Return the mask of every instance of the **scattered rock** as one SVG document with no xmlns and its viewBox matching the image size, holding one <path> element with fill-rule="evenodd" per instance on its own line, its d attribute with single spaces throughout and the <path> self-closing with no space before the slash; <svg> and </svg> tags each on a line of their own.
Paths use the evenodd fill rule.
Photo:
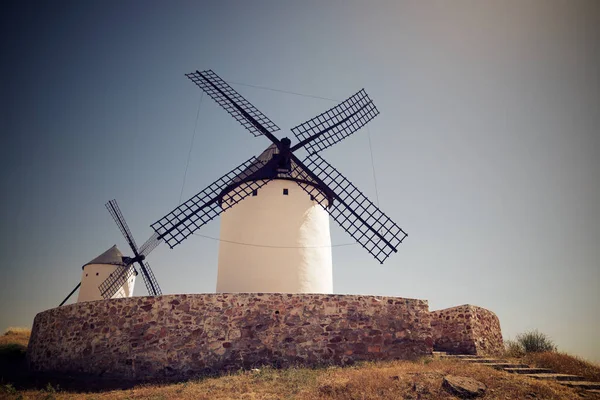
<svg viewBox="0 0 600 400">
<path fill-rule="evenodd" d="M 413 385 L 412 390 L 417 393 L 420 394 L 427 394 L 429 393 L 429 389 L 424 384 L 415 382 Z"/>
<path fill-rule="evenodd" d="M 448 392 L 461 398 L 474 398 L 482 396 L 485 394 L 487 387 L 482 383 L 472 378 L 449 375 L 446 375 L 443 380 L 442 387 Z"/>
</svg>

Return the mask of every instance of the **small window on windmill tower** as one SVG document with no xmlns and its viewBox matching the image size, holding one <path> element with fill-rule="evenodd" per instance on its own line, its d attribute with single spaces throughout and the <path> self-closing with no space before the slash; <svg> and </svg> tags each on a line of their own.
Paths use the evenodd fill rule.
<svg viewBox="0 0 600 400">
<path fill-rule="evenodd" d="M 252 196 L 257 196 L 257 189 L 254 189 L 252 192 Z"/>
<path fill-rule="evenodd" d="M 284 188 L 283 191 L 283 195 L 287 195 L 289 194 L 289 190 L 286 188 Z"/>
</svg>

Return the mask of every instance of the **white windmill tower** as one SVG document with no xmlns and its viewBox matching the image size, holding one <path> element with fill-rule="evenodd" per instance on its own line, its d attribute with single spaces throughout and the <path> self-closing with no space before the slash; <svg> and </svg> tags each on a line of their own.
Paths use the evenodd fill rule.
<svg viewBox="0 0 600 400">
<path fill-rule="evenodd" d="M 221 215 L 221 224 L 217 286 L 217 292 L 269 292 L 292 293 L 329 293 L 333 292 L 331 243 L 329 224 L 329 216 L 319 202 L 329 203 L 325 187 L 320 188 L 317 183 L 301 173 L 301 169 L 292 161 L 289 175 L 277 173 L 277 157 L 280 151 L 273 143 L 222 192 L 221 208 L 227 211 Z M 240 191 L 250 190 L 251 194 L 236 204 L 235 198 Z M 300 183 L 315 187 L 315 195 L 309 195 L 301 188 Z M 272 161 L 273 168 L 267 168 L 254 175 L 255 171 Z"/>
<path fill-rule="evenodd" d="M 73 294 L 79 288 L 78 302 L 82 302 L 114 298 L 129 297 L 133 296 L 135 280 L 138 273 L 135 267 L 136 262 L 141 270 L 146 287 L 150 296 L 160 295 L 161 291 L 157 281 L 148 263 L 144 261 L 147 255 L 161 243 L 156 234 L 152 235 L 139 249 L 115 199 L 111 200 L 105 205 L 128 243 L 134 255 L 133 257 L 124 256 L 115 244 L 103 253 L 83 266 L 81 281 L 58 306 L 62 306 Z"/>
<path fill-rule="evenodd" d="M 328 111 L 290 130 L 300 142 L 293 146 L 288 138 L 278 139 L 272 133 L 280 129 L 211 70 L 185 74 L 255 136 L 266 136 L 272 143 L 262 154 L 241 164 L 152 225 L 159 239 L 165 240 L 171 249 L 222 212 L 221 225 L 217 288 L 217 292 L 253 292 L 332 293 L 332 264 L 328 214 L 382 264 L 407 235 L 404 231 L 381 211 L 348 180 L 317 154 L 355 132 L 376 116 L 378 112 L 368 95 L 362 90 Z M 305 148 L 310 155 L 301 162 L 295 155 L 294 151 Z"/>
<path fill-rule="evenodd" d="M 115 292 L 111 298 L 130 297 L 133 293 L 136 275 L 135 270 L 127 264 L 126 259 L 115 244 L 112 247 L 94 259 L 87 263 L 82 268 L 82 274 L 79 292 L 77 302 L 83 302 L 103 299 L 99 286 L 116 271 L 122 269 L 127 269 L 128 272 L 117 287 Z"/>
</svg>

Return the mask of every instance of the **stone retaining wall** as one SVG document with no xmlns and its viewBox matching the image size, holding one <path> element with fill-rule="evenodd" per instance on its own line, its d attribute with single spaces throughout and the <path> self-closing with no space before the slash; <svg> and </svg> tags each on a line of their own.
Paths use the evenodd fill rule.
<svg viewBox="0 0 600 400">
<path fill-rule="evenodd" d="M 78 303 L 45 311 L 35 317 L 27 355 L 30 369 L 36 371 L 83 374 L 97 377 L 136 380 L 176 380 L 213 372 L 255 367 L 265 364 L 280 366 L 295 365 L 348 364 L 358 360 L 409 359 L 431 354 L 433 342 L 427 301 L 401 298 L 349 295 L 289 294 L 200 294 L 126 298 Z"/>
<path fill-rule="evenodd" d="M 504 349 L 503 341 L 498 317 L 492 311 L 469 304 L 431 312 L 431 324 L 435 350 L 459 354 L 493 355 L 502 353 Z"/>
</svg>

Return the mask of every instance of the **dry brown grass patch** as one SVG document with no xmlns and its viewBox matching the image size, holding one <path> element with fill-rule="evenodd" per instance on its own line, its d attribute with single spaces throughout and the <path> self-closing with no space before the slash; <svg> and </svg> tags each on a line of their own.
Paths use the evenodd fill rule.
<svg viewBox="0 0 600 400">
<path fill-rule="evenodd" d="M 526 399 L 530 398 L 559 399 L 576 398 L 576 392 L 552 382 L 540 381 L 498 371 L 488 367 L 454 361 L 439 360 L 425 363 L 401 361 L 394 362 L 366 363 L 352 367 L 342 368 L 337 367 L 318 369 L 295 368 L 283 370 L 266 368 L 256 372 L 247 372 L 216 378 L 211 378 L 169 385 L 146 385 L 126 390 L 111 391 L 102 393 L 70 393 L 60 392 L 51 394 L 57 399 L 83 398 L 88 399 L 212 399 L 218 400 L 227 399 L 262 400 L 273 399 L 329 400 L 418 398 L 435 400 L 452 398 L 442 387 L 443 377 L 448 374 L 471 377 L 484 383 L 487 387 L 486 399 Z M 49 393 L 42 391 L 27 391 L 20 393 L 26 398 L 42 398 Z"/>
<path fill-rule="evenodd" d="M 4 334 L 0 336 L 0 345 L 13 344 L 19 345 L 27 347 L 31 333 L 31 329 L 16 327 L 11 327 L 6 330 Z"/>
<path fill-rule="evenodd" d="M 363 363 L 350 367 L 335 367 L 315 369 L 305 368 L 274 369 L 268 367 L 253 371 L 245 371 L 216 378 L 206 378 L 182 383 L 159 385 L 142 385 L 129 389 L 90 393 L 55 391 L 50 386 L 44 390 L 27 390 L 18 392 L 5 384 L 0 385 L 0 398 L 17 398 L 90 399 L 183 399 L 214 400 L 231 399 L 254 400 L 287 399 L 316 400 L 332 400 L 421 398 L 432 400 L 453 398 L 441 387 L 444 375 L 454 375 L 470 377 L 480 381 L 487 386 L 486 399 L 526 399 L 530 398 L 559 399 L 577 398 L 577 392 L 553 382 L 536 380 L 495 370 L 489 367 L 452 360 L 435 360 L 425 359 L 417 362 L 401 361 L 373 363 Z M 577 358 L 555 353 L 550 355 L 536 354 L 536 362 L 557 370 L 559 364 L 564 372 L 590 377 L 599 377 L 600 368 Z M 11 329 L 1 337 L 5 346 L 27 346 L 30 332 L 25 329 Z"/>
<path fill-rule="evenodd" d="M 574 392 L 553 382 L 544 382 L 502 372 L 481 365 L 469 364 L 458 361 L 439 360 L 427 363 L 411 362 L 399 362 L 371 363 L 362 365 L 358 368 L 344 368 L 326 371 L 319 377 L 317 390 L 304 392 L 300 398 L 309 400 L 316 399 L 393 399 L 404 398 L 447 399 L 452 397 L 441 387 L 444 375 L 454 375 L 471 377 L 480 381 L 488 387 L 485 399 L 523 399 L 533 396 L 546 399 L 562 399 L 572 397 Z"/>
<path fill-rule="evenodd" d="M 591 381 L 600 381 L 600 365 L 592 363 L 581 358 L 558 352 L 545 352 L 541 353 L 529 353 L 522 358 L 523 362 L 530 365 L 542 368 L 548 368 L 558 373 L 577 375 L 585 378 Z"/>
</svg>

